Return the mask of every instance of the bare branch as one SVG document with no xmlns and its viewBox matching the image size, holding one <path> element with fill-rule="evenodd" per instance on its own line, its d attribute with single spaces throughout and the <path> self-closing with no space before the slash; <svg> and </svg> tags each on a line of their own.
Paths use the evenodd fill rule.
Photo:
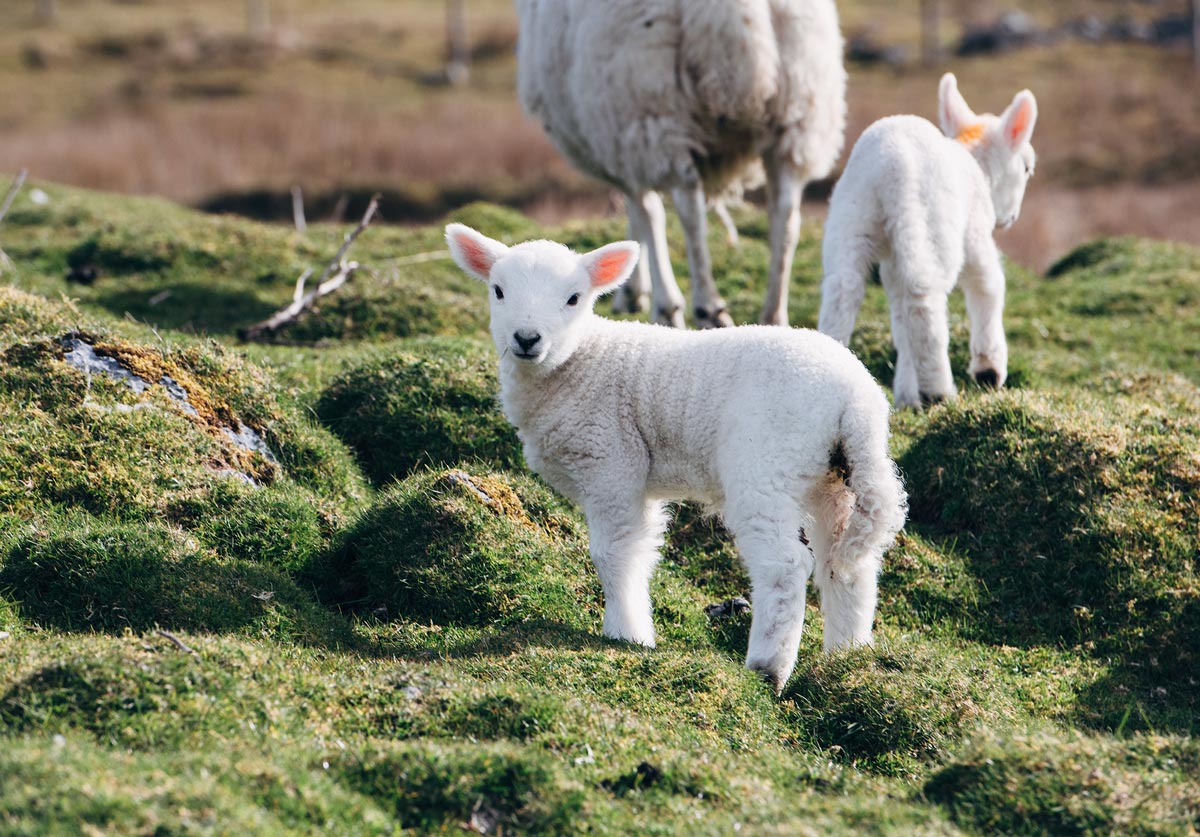
<svg viewBox="0 0 1200 837">
<path fill-rule="evenodd" d="M 294 225 L 297 231 L 302 234 L 307 232 L 307 226 L 305 214 L 303 194 L 300 185 L 292 185 L 291 190 L 292 204 Z"/>
<path fill-rule="evenodd" d="M 4 218 L 20 190 L 23 186 L 28 173 L 26 169 L 22 168 L 8 190 L 2 203 L 0 203 L 0 222 Z"/>
<path fill-rule="evenodd" d="M 239 330 L 240 339 L 248 341 L 260 338 L 263 334 L 272 333 L 296 319 L 320 298 L 334 292 L 348 281 L 360 266 L 356 261 L 344 261 L 345 255 L 358 236 L 369 226 L 377 212 L 380 195 L 376 193 L 371 199 L 358 226 L 345 235 L 343 243 L 320 277 L 315 288 L 304 294 L 305 283 L 312 272 L 309 268 L 298 278 L 292 303 L 257 324 Z"/>
<path fill-rule="evenodd" d="M 186 644 L 178 637 L 172 633 L 163 629 L 157 629 L 156 633 L 172 642 L 179 650 L 189 654 L 197 654 L 195 650 Z"/>
</svg>

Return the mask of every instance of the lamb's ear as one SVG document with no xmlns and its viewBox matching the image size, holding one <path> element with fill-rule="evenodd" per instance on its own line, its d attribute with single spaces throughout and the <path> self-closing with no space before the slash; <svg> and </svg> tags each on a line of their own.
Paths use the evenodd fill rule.
<svg viewBox="0 0 1200 837">
<path fill-rule="evenodd" d="M 941 128 L 946 137 L 957 138 L 965 130 L 972 128 L 980 121 L 958 90 L 956 76 L 952 73 L 946 73 L 942 78 L 939 85 L 939 119 Z"/>
<path fill-rule="evenodd" d="M 1029 90 L 1023 90 L 1016 95 L 1010 105 L 1001 116 L 1000 124 L 1005 142 L 1010 149 L 1015 150 L 1019 148 L 1030 140 L 1033 132 L 1037 117 L 1037 107 L 1035 98 Z"/>
<path fill-rule="evenodd" d="M 582 256 L 581 261 L 584 271 L 588 274 L 592 288 L 600 293 L 606 293 L 615 289 L 630 276 L 637 263 L 639 252 L 639 244 L 631 241 L 623 241 L 606 245 Z"/>
<path fill-rule="evenodd" d="M 473 229 L 462 224 L 452 223 L 445 227 L 445 237 L 453 259 L 460 268 L 482 282 L 488 282 L 492 268 L 498 259 L 510 249 L 506 245 L 485 236 Z"/>
</svg>

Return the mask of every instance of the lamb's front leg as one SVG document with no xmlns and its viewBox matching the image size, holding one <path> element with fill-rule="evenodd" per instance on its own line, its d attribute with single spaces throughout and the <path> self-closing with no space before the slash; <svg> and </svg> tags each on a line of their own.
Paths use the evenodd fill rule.
<svg viewBox="0 0 1200 837">
<path fill-rule="evenodd" d="M 1005 292 L 1005 279 L 999 253 L 989 239 L 982 253 L 975 255 L 962 272 L 960 280 L 964 293 L 970 328 L 970 346 L 971 358 L 968 371 L 980 385 L 1001 388 L 1007 377 L 1007 346 L 1002 320 Z"/>
<path fill-rule="evenodd" d="M 815 563 L 812 553 L 800 540 L 800 519 L 797 510 L 787 508 L 787 500 L 756 505 L 756 510 L 726 509 L 725 521 L 734 536 L 735 542 L 751 580 L 752 620 L 745 666 L 762 674 L 780 693 L 795 666 L 804 622 L 807 583 Z"/>
<path fill-rule="evenodd" d="M 642 500 L 633 502 L 594 499 L 585 508 L 589 530 L 591 556 L 603 588 L 605 605 L 603 632 L 606 637 L 631 641 L 654 648 L 655 640 L 649 586 L 651 575 L 661 556 L 659 552 L 668 520 L 663 503 Z"/>
</svg>

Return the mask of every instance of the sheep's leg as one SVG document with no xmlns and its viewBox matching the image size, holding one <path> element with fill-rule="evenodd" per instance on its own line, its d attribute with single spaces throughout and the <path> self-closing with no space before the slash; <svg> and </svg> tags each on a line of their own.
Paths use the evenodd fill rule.
<svg viewBox="0 0 1200 837">
<path fill-rule="evenodd" d="M 703 187 L 699 182 L 692 186 L 676 188 L 672 194 L 685 233 L 686 249 L 689 266 L 692 298 L 696 323 L 699 328 L 707 328 L 731 326 L 733 322 L 726 310 L 725 302 L 719 295 L 712 273 L 711 260 L 707 243 L 706 201 Z"/>
<path fill-rule="evenodd" d="M 748 668 L 759 671 L 780 692 L 794 668 L 804 623 L 806 586 L 815 564 L 812 554 L 799 538 L 801 523 L 799 510 L 789 498 L 777 502 L 763 503 L 761 495 L 752 495 L 745 508 L 730 507 L 725 510 L 725 523 L 733 534 L 738 550 L 750 576 L 753 611 L 750 635 L 745 663 Z M 762 508 L 771 508 L 771 514 L 764 514 Z"/>
<path fill-rule="evenodd" d="M 659 553 L 667 523 L 667 516 L 662 502 L 608 502 L 593 500 L 587 508 L 591 556 L 603 588 L 605 605 L 603 633 L 610 638 L 626 640 L 654 648 L 655 639 L 649 590 L 650 578 L 660 557 Z"/>
<path fill-rule="evenodd" d="M 852 645 L 869 645 L 873 643 L 872 628 L 877 601 L 878 577 L 881 555 L 856 556 L 856 563 L 835 565 L 831 559 L 831 548 L 836 533 L 844 530 L 851 515 L 867 513 L 854 507 L 854 496 L 841 480 L 832 476 L 815 489 L 812 506 L 817 511 L 806 530 L 816 561 L 814 582 L 821 595 L 821 607 L 824 620 L 823 649 L 827 651 Z"/>
<path fill-rule="evenodd" d="M 787 326 L 788 322 L 788 294 L 795 250 L 799 240 L 801 199 L 805 182 L 801 174 L 793 164 L 779 159 L 771 152 L 763 156 L 767 180 L 770 258 L 767 292 L 761 318 L 763 324 Z"/>
<path fill-rule="evenodd" d="M 970 346 L 971 358 L 968 371 L 981 386 L 1002 387 L 1007 377 L 1007 345 L 1002 322 L 1005 292 L 1005 279 L 999 253 L 989 238 L 986 252 L 979 254 L 965 266 L 960 279 L 964 293 L 970 326 Z"/>
<path fill-rule="evenodd" d="M 648 307 L 651 284 L 650 275 L 650 230 L 640 223 L 641 217 L 630 205 L 631 199 L 627 199 L 626 203 L 630 238 L 637 241 L 643 250 L 635 271 L 628 281 L 614 293 L 613 312 L 635 314 L 640 313 Z"/>
<path fill-rule="evenodd" d="M 919 408 L 921 404 L 915 364 L 907 330 L 908 326 L 902 302 L 904 290 L 896 284 L 894 266 L 890 259 L 883 259 L 880 263 L 880 276 L 888 297 L 893 346 L 897 349 L 893 385 L 894 404 L 898 408 Z"/>
<path fill-rule="evenodd" d="M 627 195 L 627 212 L 633 226 L 643 232 L 638 238 L 645 243 L 651 283 L 652 302 L 655 322 L 679 328 L 685 327 L 683 313 L 684 299 L 675 280 L 671 267 L 667 245 L 665 212 L 661 198 L 656 192 L 647 191 L 637 195 Z"/>
</svg>

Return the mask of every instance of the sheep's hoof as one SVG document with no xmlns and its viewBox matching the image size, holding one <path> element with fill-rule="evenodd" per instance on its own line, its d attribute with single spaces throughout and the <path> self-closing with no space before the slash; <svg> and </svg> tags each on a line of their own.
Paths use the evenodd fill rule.
<svg viewBox="0 0 1200 837">
<path fill-rule="evenodd" d="M 686 328 L 682 311 L 679 306 L 669 309 L 660 307 L 656 310 L 655 321 L 658 324 L 681 329 Z"/>
<path fill-rule="evenodd" d="M 977 384 L 985 388 L 998 389 L 1000 385 L 998 373 L 992 369 L 985 369 L 975 373 L 974 377 Z"/>
<path fill-rule="evenodd" d="M 946 396 L 941 394 L 927 394 L 922 392 L 920 395 L 921 406 L 925 408 L 942 403 L 946 400 Z"/>
<path fill-rule="evenodd" d="M 649 297 L 645 294 L 631 294 L 627 293 L 618 295 L 614 298 L 612 311 L 616 314 L 639 314 L 649 309 Z"/>
<path fill-rule="evenodd" d="M 694 311 L 697 328 L 701 329 L 730 327 L 735 324 L 725 308 L 721 307 L 712 312 L 702 307 L 696 307 Z"/>
</svg>

